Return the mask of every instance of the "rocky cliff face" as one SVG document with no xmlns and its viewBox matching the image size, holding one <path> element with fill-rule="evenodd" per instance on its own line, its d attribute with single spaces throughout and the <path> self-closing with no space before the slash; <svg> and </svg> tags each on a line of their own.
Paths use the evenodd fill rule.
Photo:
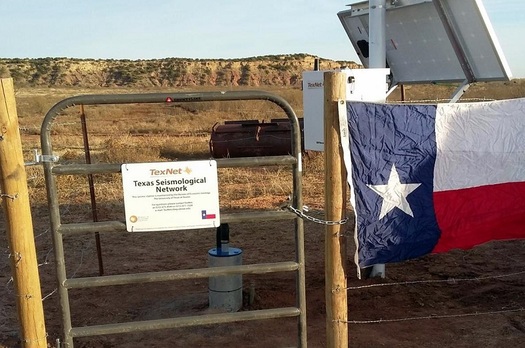
<svg viewBox="0 0 525 348">
<path fill-rule="evenodd" d="M 198 59 L 170 58 L 155 60 L 104 60 L 53 58 L 25 59 L 0 59 L 0 77 L 12 77 L 18 86 L 66 86 L 89 87 L 108 87 L 117 86 L 150 87 L 195 86 L 201 85 L 212 86 L 300 86 L 303 71 L 313 69 L 315 57 L 307 54 L 295 54 L 254 57 L 241 59 L 212 59 L 208 60 Z M 353 61 L 334 61 L 321 59 L 321 69 L 325 70 L 345 67 L 356 68 L 361 67 Z"/>
</svg>

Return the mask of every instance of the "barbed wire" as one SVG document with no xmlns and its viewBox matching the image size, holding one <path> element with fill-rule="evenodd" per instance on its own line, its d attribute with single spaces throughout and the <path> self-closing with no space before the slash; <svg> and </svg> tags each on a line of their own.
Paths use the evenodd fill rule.
<svg viewBox="0 0 525 348">
<path fill-rule="evenodd" d="M 358 286 L 351 286 L 346 288 L 346 290 L 355 290 L 379 287 L 409 285 L 421 284 L 430 283 L 446 283 L 450 285 L 461 282 L 478 281 L 493 279 L 497 279 L 519 275 L 525 274 L 525 271 L 521 271 L 512 273 L 500 275 L 485 276 L 470 278 L 454 278 L 434 280 L 418 280 L 401 282 L 385 283 L 370 284 Z"/>
<path fill-rule="evenodd" d="M 35 240 L 40 238 L 41 237 L 42 237 L 49 233 L 50 231 L 49 227 L 48 229 L 45 230 L 34 237 L 35 239 Z"/>
<path fill-rule="evenodd" d="M 457 318 L 477 316 L 490 315 L 503 314 L 510 313 L 521 312 L 525 311 L 525 308 L 521 307 L 520 308 L 500 310 L 491 311 L 483 312 L 478 312 L 455 314 L 451 314 L 439 315 L 433 314 L 426 316 L 410 317 L 402 318 L 386 319 L 364 320 L 349 320 L 345 321 L 341 320 L 334 320 L 334 322 L 342 322 L 350 324 L 375 324 L 386 323 L 401 322 L 421 320 L 436 319 L 440 319 Z"/>
<path fill-rule="evenodd" d="M 50 260 L 50 255 L 52 254 L 53 250 L 53 248 L 52 248 L 48 250 L 44 259 L 43 262 L 38 264 L 38 267 L 45 266 L 50 264 L 49 258 Z"/>
<path fill-rule="evenodd" d="M 58 291 L 58 288 L 54 288 L 50 293 L 42 297 L 42 301 L 44 301 L 51 297 L 53 295 Z"/>
<path fill-rule="evenodd" d="M 408 103 L 406 104 L 415 103 L 439 103 L 444 102 L 448 103 L 453 99 L 447 98 L 438 98 L 434 99 L 427 99 L 413 100 L 396 101 L 391 101 L 387 102 L 390 104 L 401 103 Z M 497 99 L 487 98 L 477 98 L 473 97 L 471 98 L 461 98 L 460 101 L 463 102 L 485 102 L 494 101 Z"/>
<path fill-rule="evenodd" d="M 6 247 L 3 251 L 3 258 L 4 262 L 2 262 L 2 268 L 6 268 L 10 267 L 11 259 L 11 252 L 9 247 Z M 9 294 L 13 293 L 12 292 L 13 277 L 12 276 L 8 278 L 6 283 L 5 284 L 5 291 Z M 9 275 L 10 272 L 5 273 Z"/>
<path fill-rule="evenodd" d="M 525 271 L 519 271 L 505 274 L 493 275 L 468 278 L 454 278 L 434 280 L 419 280 L 400 282 L 386 283 L 370 284 L 358 286 L 352 286 L 345 288 L 348 290 L 353 290 L 368 289 L 376 287 L 395 286 L 405 286 L 421 284 L 426 284 L 445 283 L 449 285 L 453 285 L 462 282 L 478 282 L 486 280 L 498 279 L 516 276 L 525 274 Z M 445 315 L 432 314 L 424 316 L 411 317 L 387 319 L 355 320 L 341 321 L 350 324 L 374 324 L 400 322 L 434 319 L 439 319 L 456 318 L 476 316 L 501 314 L 525 311 L 525 308 L 521 307 L 518 308 L 498 310 L 482 312 L 476 311 L 476 312 L 456 314 L 443 314 Z"/>
</svg>

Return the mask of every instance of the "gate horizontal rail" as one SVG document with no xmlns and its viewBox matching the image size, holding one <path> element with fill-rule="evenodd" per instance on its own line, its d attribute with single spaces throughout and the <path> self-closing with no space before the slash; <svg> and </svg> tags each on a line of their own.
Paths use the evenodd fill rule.
<svg viewBox="0 0 525 348">
<path fill-rule="evenodd" d="M 286 272 L 298 270 L 299 264 L 295 262 L 290 261 L 286 262 L 267 263 L 232 266 L 211 267 L 207 268 L 167 271 L 138 273 L 132 274 L 124 274 L 105 276 L 78 278 L 72 278 L 65 281 L 64 286 L 69 289 L 80 288 L 88 288 L 143 283 L 147 283 L 177 280 L 194 279 L 237 274 L 262 274 L 278 272 Z"/>
<path fill-rule="evenodd" d="M 64 224 L 57 228 L 57 232 L 63 235 L 67 235 L 87 233 L 91 233 L 95 231 L 102 233 L 111 232 L 126 232 L 126 224 L 122 221 L 112 221 L 85 222 L 70 224 Z M 262 221 L 292 220 L 298 217 L 294 213 L 282 210 L 284 211 L 258 211 L 238 213 L 221 213 L 221 223 L 229 223 Z"/>
<path fill-rule="evenodd" d="M 58 227 L 57 232 L 64 235 L 87 233 L 91 233 L 94 231 L 102 233 L 121 232 L 127 233 L 125 223 L 120 221 L 103 221 L 101 222 L 75 223 L 67 224 L 63 224 Z M 266 221 L 289 220 L 295 219 L 298 216 L 289 211 L 252 211 L 254 212 L 230 213 L 221 213 L 221 223 L 233 223 L 253 221 Z"/>
<path fill-rule="evenodd" d="M 253 157 L 233 158 L 214 159 L 217 163 L 217 168 L 230 168 L 251 167 L 277 165 L 291 165 L 297 163 L 297 159 L 293 156 L 285 155 L 283 156 Z M 110 164 L 98 163 L 100 164 L 67 164 L 53 167 L 52 172 L 57 175 L 71 175 L 116 173 L 121 172 L 121 164 L 116 163 Z"/>
<path fill-rule="evenodd" d="M 142 321 L 114 324 L 99 325 L 73 328 L 69 331 L 72 337 L 82 337 L 98 335 L 103 335 L 155 330 L 186 327 L 228 323 L 242 321 L 246 321 L 272 319 L 298 316 L 302 313 L 298 308 L 292 307 L 285 307 L 283 308 L 270 309 L 231 313 L 217 314 L 211 314 L 199 316 L 184 317 L 146 321 Z"/>
</svg>

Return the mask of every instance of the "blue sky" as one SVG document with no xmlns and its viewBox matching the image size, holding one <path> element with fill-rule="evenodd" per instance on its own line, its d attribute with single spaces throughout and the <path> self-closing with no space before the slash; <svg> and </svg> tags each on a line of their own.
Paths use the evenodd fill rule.
<svg viewBox="0 0 525 348">
<path fill-rule="evenodd" d="M 0 47 L 0 58 L 74 57 L 78 58 L 150 59 L 170 57 L 193 58 L 241 58 L 261 55 L 307 53 L 330 59 L 359 61 L 337 17 L 337 12 L 347 9 L 346 4 L 357 2 L 352 0 L 267 0 L 263 1 L 235 0 L 214 1 L 192 0 L 149 0 L 39 0 L 2 0 L 0 19 L 2 26 L 2 43 Z M 522 43 L 525 33 L 525 0 L 483 0 L 484 4 L 514 76 L 525 78 L 525 47 Z"/>
</svg>

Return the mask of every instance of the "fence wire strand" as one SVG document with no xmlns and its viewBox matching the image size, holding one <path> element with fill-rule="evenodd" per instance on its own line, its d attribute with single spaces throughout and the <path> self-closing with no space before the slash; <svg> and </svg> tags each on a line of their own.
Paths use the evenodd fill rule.
<svg viewBox="0 0 525 348">
<path fill-rule="evenodd" d="M 446 314 L 440 315 L 436 314 L 432 314 L 424 316 L 418 316 L 401 318 L 385 319 L 353 320 L 342 321 L 340 320 L 337 322 L 343 322 L 349 324 L 375 324 L 401 322 L 434 319 L 445 319 L 469 317 L 513 313 L 524 312 L 525 308 L 519 307 L 520 308 L 505 309 L 483 312 L 475 311 L 477 312 L 454 314 Z M 386 283 L 370 284 L 358 286 L 351 286 L 346 288 L 346 290 L 353 290 L 368 289 L 377 287 L 398 286 L 404 286 L 422 284 L 428 284 L 445 283 L 449 285 L 454 285 L 460 282 L 478 282 L 486 280 L 500 279 L 504 278 L 517 276 L 525 274 L 525 270 L 524 271 L 516 272 L 498 275 L 483 276 L 471 278 L 454 278 L 434 280 L 420 280 L 400 282 Z"/>
<path fill-rule="evenodd" d="M 493 279 L 497 279 L 525 274 L 525 271 L 521 271 L 512 273 L 499 275 L 486 276 L 471 278 L 454 278 L 434 280 L 418 280 L 401 282 L 387 283 L 381 283 L 356 286 L 347 287 L 346 290 L 355 290 L 368 288 L 381 287 L 391 286 L 410 285 L 430 283 L 446 283 L 450 285 L 461 282 L 478 281 Z"/>
<path fill-rule="evenodd" d="M 350 324 L 375 324 L 386 323 L 401 322 L 421 320 L 436 319 L 443 319 L 458 318 L 478 316 L 489 315 L 503 314 L 521 312 L 525 311 L 525 308 L 521 307 L 523 308 L 508 309 L 492 311 L 455 314 L 436 315 L 434 314 L 426 316 L 411 317 L 390 319 L 363 320 L 354 320 L 342 321 L 340 320 L 336 322 L 342 322 Z"/>
</svg>

